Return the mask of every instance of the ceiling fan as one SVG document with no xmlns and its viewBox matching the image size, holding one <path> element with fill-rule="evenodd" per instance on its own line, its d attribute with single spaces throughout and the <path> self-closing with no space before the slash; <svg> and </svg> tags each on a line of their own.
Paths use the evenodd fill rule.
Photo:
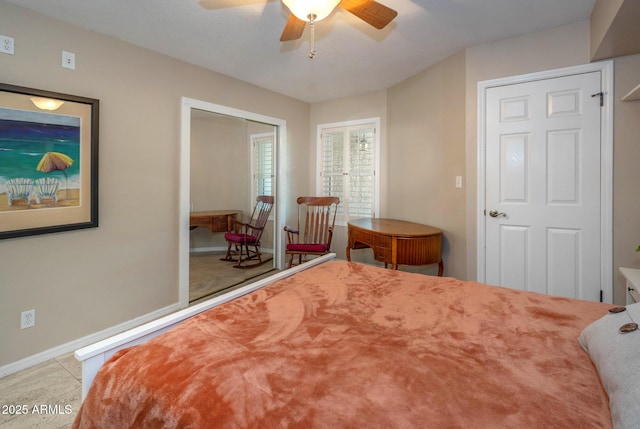
<svg viewBox="0 0 640 429">
<path fill-rule="evenodd" d="M 369 24 L 378 29 L 382 29 L 398 15 L 396 11 L 374 0 L 317 0 L 313 1 L 305 0 L 282 0 L 284 4 L 288 7 L 291 13 L 281 36 L 280 41 L 285 41 L 294 40 L 300 38 L 307 22 L 316 22 L 328 16 L 336 7 L 340 7 L 348 11 Z"/>
<path fill-rule="evenodd" d="M 316 52 L 313 47 L 313 37 L 314 23 L 325 18 L 337 7 L 341 7 L 377 29 L 382 29 L 398 15 L 396 11 L 374 0 L 281 0 L 290 9 L 290 14 L 280 38 L 282 42 L 299 39 L 302 35 L 308 21 L 311 31 L 311 50 L 309 55 L 312 59 Z M 200 4 L 206 9 L 216 9 L 255 3 L 259 3 L 270 0 L 200 0 Z"/>
</svg>

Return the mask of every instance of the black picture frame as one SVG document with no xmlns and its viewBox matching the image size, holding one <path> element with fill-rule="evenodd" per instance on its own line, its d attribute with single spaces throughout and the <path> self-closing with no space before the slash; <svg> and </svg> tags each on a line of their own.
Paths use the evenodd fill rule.
<svg viewBox="0 0 640 429">
<path fill-rule="evenodd" d="M 6 239 L 98 227 L 98 166 L 99 100 L 85 97 L 0 83 L 0 239 Z M 53 109 L 55 102 L 63 104 Z M 35 104 L 45 101 L 39 107 Z"/>
</svg>

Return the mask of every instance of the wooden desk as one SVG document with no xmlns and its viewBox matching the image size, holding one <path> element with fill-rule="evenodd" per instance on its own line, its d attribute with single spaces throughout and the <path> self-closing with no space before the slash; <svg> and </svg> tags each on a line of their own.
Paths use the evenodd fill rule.
<svg viewBox="0 0 640 429">
<path fill-rule="evenodd" d="M 439 267 L 438 275 L 442 276 L 444 267 L 441 254 L 442 250 L 442 230 L 430 226 L 392 219 L 367 218 L 348 221 L 348 244 L 346 250 L 346 259 L 350 261 L 350 249 L 372 248 L 375 259 L 385 263 L 385 269 L 389 263 L 395 270 L 400 265 L 426 265 L 438 263 Z"/>
<path fill-rule="evenodd" d="M 210 228 L 212 232 L 227 232 L 233 230 L 233 222 L 242 211 L 236 210 L 216 210 L 214 211 L 199 211 L 190 213 L 190 229 L 200 226 L 205 226 Z"/>
</svg>

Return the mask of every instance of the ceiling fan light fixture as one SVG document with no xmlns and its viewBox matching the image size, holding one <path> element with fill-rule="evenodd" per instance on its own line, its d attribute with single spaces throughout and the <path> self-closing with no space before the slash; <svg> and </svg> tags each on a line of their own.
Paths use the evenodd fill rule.
<svg viewBox="0 0 640 429">
<path fill-rule="evenodd" d="M 296 17 L 305 21 L 316 21 L 316 22 L 325 18 L 329 15 L 340 2 L 342 0 L 282 0 L 283 2 Z"/>
</svg>

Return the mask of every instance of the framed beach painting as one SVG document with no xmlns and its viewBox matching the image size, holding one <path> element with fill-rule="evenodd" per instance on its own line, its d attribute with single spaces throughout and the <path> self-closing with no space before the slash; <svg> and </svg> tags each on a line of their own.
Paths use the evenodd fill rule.
<svg viewBox="0 0 640 429">
<path fill-rule="evenodd" d="M 99 100 L 47 91 L 4 84 L 0 84 L 0 239 L 98 227 L 98 142 Z"/>
</svg>

